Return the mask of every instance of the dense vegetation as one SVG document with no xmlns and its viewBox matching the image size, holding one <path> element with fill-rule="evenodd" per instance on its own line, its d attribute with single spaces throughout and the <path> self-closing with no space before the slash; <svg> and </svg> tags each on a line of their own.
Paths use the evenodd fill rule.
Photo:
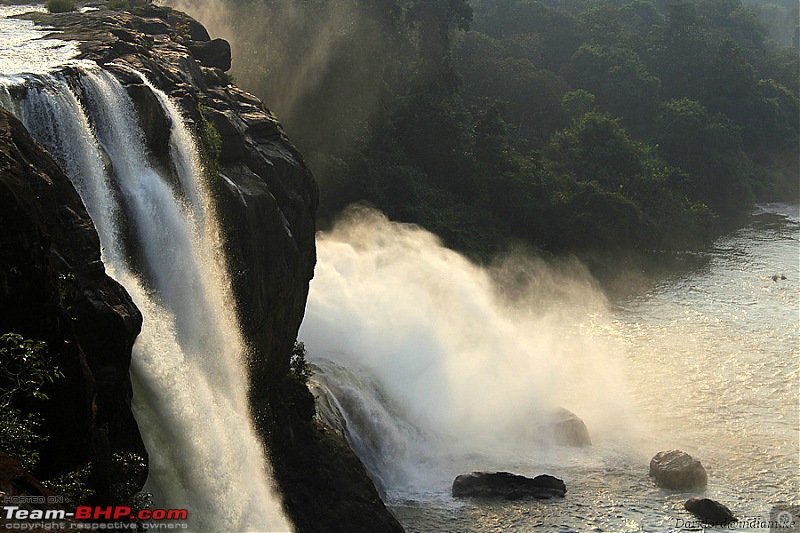
<svg viewBox="0 0 800 533">
<path fill-rule="evenodd" d="M 45 5 L 48 11 L 52 13 L 61 13 L 65 12 L 74 11 L 76 7 L 73 0 L 47 0 Z"/>
<path fill-rule="evenodd" d="M 321 180 L 323 214 L 331 216 L 353 201 L 366 200 L 395 219 L 416 222 L 442 236 L 448 244 L 479 256 L 490 254 L 514 239 L 547 250 L 684 248 L 702 244 L 720 227 L 745 212 L 754 201 L 798 198 L 798 53 L 796 4 L 747 6 L 738 0 L 476 0 L 470 4 L 462 0 L 313 0 L 302 4 L 299 29 L 289 40 L 310 48 L 324 16 L 351 11 L 335 38 L 326 43 L 327 62 L 317 66 L 318 89 L 303 94 L 288 113 L 277 109 Z M 268 101 L 286 84 L 286 73 L 274 68 L 255 80 L 247 74 L 238 77 Z M 282 43 L 288 65 L 302 64 L 304 51 Z M 255 52 L 263 43 L 261 35 L 249 44 Z"/>
</svg>

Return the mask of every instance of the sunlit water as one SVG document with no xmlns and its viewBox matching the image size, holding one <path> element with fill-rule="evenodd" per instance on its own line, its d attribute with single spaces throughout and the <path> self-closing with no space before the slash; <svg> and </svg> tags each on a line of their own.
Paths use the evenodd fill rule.
<svg viewBox="0 0 800 533">
<path fill-rule="evenodd" d="M 482 275 L 447 255 L 435 242 L 410 243 L 388 223 L 360 223 L 319 239 L 319 264 L 301 334 L 319 368 L 316 380 L 334 389 L 337 399 L 348 406 L 351 437 L 384 493 L 389 506 L 410 532 L 542 531 L 697 531 L 697 523 L 682 507 L 688 497 L 708 497 L 727 504 L 742 521 L 737 530 L 766 531 L 744 525 L 746 519 L 767 519 L 774 504 L 798 504 L 799 428 L 800 219 L 797 205 L 760 206 L 747 227 L 717 241 L 707 253 L 693 254 L 671 273 L 649 279 L 641 290 L 603 300 L 593 285 L 574 281 L 577 273 L 536 271 L 515 304 L 529 303 L 529 312 L 506 313 L 496 304 L 464 303 L 484 299 Z M 449 485 L 457 474 L 474 470 L 506 470 L 532 476 L 545 472 L 564 479 L 569 491 L 564 499 L 492 503 L 452 499 Z M 566 448 L 526 439 L 508 421 L 520 424 L 537 415 L 525 403 L 532 398 L 568 407 L 585 419 L 595 444 L 590 448 Z M 710 480 L 705 490 L 676 492 L 660 489 L 648 478 L 649 461 L 656 452 L 674 448 L 685 450 L 705 464 Z M 462 416 L 452 399 L 487 414 L 451 428 L 442 418 L 447 412 Z M 483 361 L 469 352 L 484 350 L 480 337 L 488 337 L 496 347 Z M 458 381 L 474 377 L 461 367 L 474 366 L 485 379 L 469 381 L 464 395 Z M 522 347 L 503 339 L 509 334 L 523 338 Z M 537 393 L 525 394 L 521 381 Z M 483 432 L 467 426 L 471 423 L 482 424 Z M 487 405 L 500 398 L 501 408 Z M 495 336 L 491 328 L 508 328 Z"/>
<path fill-rule="evenodd" d="M 799 475 L 798 398 L 798 341 L 800 274 L 798 270 L 799 230 L 798 206 L 772 205 L 759 209 L 750 226 L 718 241 L 697 267 L 677 272 L 658 281 L 641 294 L 612 302 L 610 320 L 598 319 L 576 325 L 577 330 L 614 349 L 608 357 L 624 362 L 623 382 L 619 383 L 630 399 L 628 418 L 638 425 L 627 430 L 630 448 L 611 435 L 602 436 L 592 449 L 565 453 L 559 465 L 538 463 L 535 458 L 515 464 L 492 465 L 531 474 L 547 471 L 565 479 L 569 492 L 564 500 L 491 504 L 453 501 L 444 489 L 433 501 L 393 501 L 391 506 L 409 531 L 681 531 L 698 525 L 681 507 L 688 497 L 708 497 L 726 503 L 743 522 L 742 531 L 767 531 L 744 523 L 747 518 L 768 518 L 773 506 L 782 502 L 798 504 Z M 659 450 L 681 448 L 702 461 L 710 476 L 706 490 L 677 493 L 656 488 L 647 477 L 649 458 Z"/>
<path fill-rule="evenodd" d="M 67 56 L 54 60 L 37 56 L 41 42 L 34 32 L 23 25 L 18 41 L 30 43 L 30 64 L 45 71 L 23 69 L 6 76 L 16 68 L 13 55 L 0 48 L 0 104 L 14 113 L 59 163 L 79 192 L 97 229 L 107 272 L 124 286 L 144 316 L 142 328 L 132 351 L 131 378 L 134 393 L 132 407 L 149 454 L 149 475 L 145 487 L 158 507 L 187 509 L 189 531 L 290 531 L 293 527 L 283 515 L 280 498 L 274 491 L 264 449 L 251 421 L 247 398 L 246 350 L 234 311 L 212 199 L 208 193 L 195 141 L 176 103 L 138 72 L 118 65 L 110 67 L 137 77 L 159 103 L 170 125 L 170 163 L 159 164 L 148 148 L 134 102 L 112 72 L 90 62 L 76 63 L 67 72 L 56 68 L 73 59 Z"/>
<path fill-rule="evenodd" d="M 76 43 L 52 38 L 45 38 L 53 32 L 46 27 L 36 26 L 30 20 L 11 18 L 17 15 L 34 11 L 41 12 L 46 12 L 42 4 L 15 6 L 0 6 L 0 81 L 4 78 L 16 78 L 22 74 L 41 74 L 51 71 L 56 67 L 71 62 L 79 53 Z"/>
</svg>

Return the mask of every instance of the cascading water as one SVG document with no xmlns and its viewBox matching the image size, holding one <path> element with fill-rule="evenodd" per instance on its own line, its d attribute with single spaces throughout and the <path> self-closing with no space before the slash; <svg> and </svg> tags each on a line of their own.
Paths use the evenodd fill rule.
<svg viewBox="0 0 800 533">
<path fill-rule="evenodd" d="M 318 262 L 300 335 L 317 370 L 312 379 L 320 414 L 348 437 L 403 525 L 414 531 L 595 531 L 656 533 L 703 530 L 682 507 L 689 497 L 709 497 L 727 504 L 741 520 L 736 530 L 765 531 L 764 521 L 783 504 L 800 512 L 798 468 L 798 309 L 800 278 L 797 255 L 800 227 L 797 206 L 764 207 L 751 227 L 719 241 L 708 253 L 694 254 L 683 270 L 650 280 L 637 271 L 628 273 L 630 294 L 608 300 L 578 263 L 553 265 L 519 254 L 484 269 L 442 246 L 434 236 L 417 227 L 393 223 L 374 211 L 358 209 L 318 237 Z M 455 475 L 476 470 L 505 470 L 531 476 L 547 472 L 566 481 L 567 498 L 550 501 L 490 502 L 453 499 L 449 491 Z M 648 463 L 655 452 L 675 448 L 683 449 L 702 461 L 709 474 L 709 486 L 701 491 L 674 492 L 658 488 L 648 477 Z M 566 447 L 546 438 L 549 408 L 563 405 L 585 419 L 594 445 L 583 448 Z"/>
<path fill-rule="evenodd" d="M 439 491 L 466 469 L 498 467 L 534 455 L 540 468 L 556 464 L 574 450 L 553 445 L 552 411 L 563 406 L 579 414 L 594 430 L 594 438 L 602 437 L 600 428 L 625 425 L 625 406 L 608 347 L 591 341 L 572 327 L 590 318 L 600 323 L 606 300 L 577 263 L 565 265 L 561 274 L 538 263 L 511 260 L 488 272 L 440 245 L 435 237 L 419 228 L 392 223 L 376 212 L 360 209 L 338 224 L 333 232 L 318 237 L 318 264 L 301 335 L 317 368 L 318 387 L 335 399 L 350 430 L 349 437 L 379 485 L 394 497 L 409 497 Z M 494 278 L 501 277 L 514 280 L 517 290 L 498 296 Z M 532 291 L 528 283 L 540 283 L 540 290 Z M 537 301 L 521 300 L 535 294 Z"/>
<path fill-rule="evenodd" d="M 134 104 L 119 81 L 108 71 L 82 63 L 60 73 L 12 76 L 0 78 L 0 99 L 52 153 L 74 183 L 97 227 L 108 272 L 126 288 L 144 316 L 143 329 L 135 344 L 131 371 L 134 388 L 134 411 L 150 456 L 150 473 L 146 486 L 160 508 L 187 508 L 192 530 L 263 531 L 287 531 L 291 529 L 273 488 L 263 449 L 250 421 L 247 396 L 246 349 L 237 325 L 225 272 L 214 214 L 201 179 L 202 172 L 194 144 L 175 105 L 140 74 L 128 68 L 153 92 L 172 124 L 170 147 L 173 168 L 162 170 L 147 151 L 143 133 L 138 125 Z"/>
</svg>

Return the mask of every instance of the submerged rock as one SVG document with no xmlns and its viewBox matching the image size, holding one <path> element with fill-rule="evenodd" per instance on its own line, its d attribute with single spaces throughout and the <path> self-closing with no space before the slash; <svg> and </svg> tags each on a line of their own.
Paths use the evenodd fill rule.
<svg viewBox="0 0 800 533">
<path fill-rule="evenodd" d="M 511 500 L 525 498 L 548 499 L 555 497 L 563 497 L 566 492 L 566 487 L 563 481 L 550 475 L 541 475 L 531 478 L 506 472 L 473 472 L 457 476 L 453 482 L 452 493 L 454 497 L 474 497 Z"/>
<path fill-rule="evenodd" d="M 582 419 L 570 411 L 564 408 L 559 408 L 550 416 L 550 422 L 552 425 L 555 441 L 559 444 L 568 446 L 581 447 L 592 446 L 592 441 L 588 430 Z"/>
<path fill-rule="evenodd" d="M 707 474 L 702 464 L 683 451 L 676 450 L 658 452 L 651 461 L 649 474 L 662 487 L 674 490 L 688 490 L 703 487 L 707 484 Z"/>
<path fill-rule="evenodd" d="M 684 507 L 687 511 L 698 517 L 705 524 L 714 526 L 717 525 L 725 525 L 738 521 L 728 507 L 716 501 L 706 498 L 691 498 L 685 502 Z"/>
</svg>

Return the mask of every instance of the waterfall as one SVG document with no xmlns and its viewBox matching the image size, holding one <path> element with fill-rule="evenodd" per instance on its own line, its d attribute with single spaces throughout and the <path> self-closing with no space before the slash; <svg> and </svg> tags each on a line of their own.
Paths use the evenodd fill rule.
<svg viewBox="0 0 800 533">
<path fill-rule="evenodd" d="M 143 329 L 134 346 L 131 372 L 134 389 L 134 412 L 150 456 L 150 472 L 146 486 L 159 508 L 186 508 L 192 530 L 237 531 L 286 531 L 291 529 L 273 487 L 265 455 L 250 418 L 247 395 L 246 350 L 234 311 L 215 216 L 203 183 L 196 147 L 176 106 L 138 72 L 132 71 L 153 94 L 172 123 L 170 138 L 171 168 L 164 169 L 149 152 L 132 101 L 122 85 L 109 71 L 83 64 L 70 71 L 78 74 L 60 73 L 20 76 L 0 87 L 0 101 L 17 115 L 36 138 L 45 145 L 72 180 L 97 228 L 108 273 L 126 288 L 144 316 Z M 9 91 L 10 82 L 19 86 Z"/>
<path fill-rule="evenodd" d="M 331 231 L 317 236 L 318 262 L 300 335 L 316 368 L 312 385 L 318 396 L 321 416 L 343 431 L 376 482 L 392 500 L 427 498 L 434 493 L 447 493 L 454 477 L 466 471 L 518 468 L 532 476 L 590 456 L 579 449 L 559 445 L 554 415 L 559 407 L 570 409 L 586 421 L 593 441 L 627 438 L 624 394 L 613 347 L 596 333 L 610 326 L 606 300 L 586 270 L 577 261 L 556 267 L 518 253 L 490 267 L 481 267 L 442 245 L 435 236 L 416 226 L 391 222 L 381 214 L 361 207 L 344 216 Z"/>
</svg>

